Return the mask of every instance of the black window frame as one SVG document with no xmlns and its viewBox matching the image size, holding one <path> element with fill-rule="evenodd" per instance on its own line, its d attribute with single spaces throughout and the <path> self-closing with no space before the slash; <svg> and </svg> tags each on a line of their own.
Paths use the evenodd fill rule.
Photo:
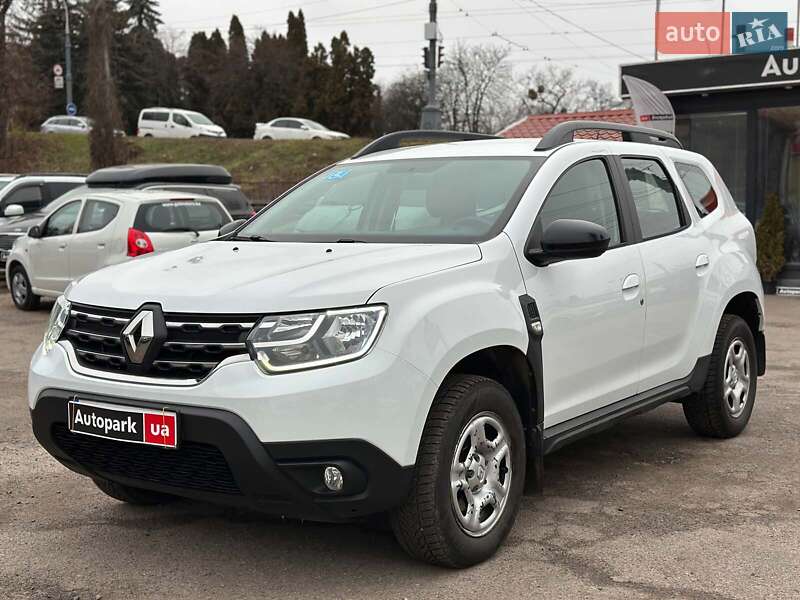
<svg viewBox="0 0 800 600">
<path fill-rule="evenodd" d="M 532 221 L 526 241 L 526 249 L 533 242 L 536 231 L 536 223 L 551 193 L 560 182 L 562 178 L 574 168 L 585 162 L 600 160 L 605 166 L 614 199 L 614 203 L 617 211 L 620 239 L 619 243 L 609 247 L 606 252 L 612 251 L 635 243 L 635 230 L 631 221 L 628 207 L 621 190 L 621 183 L 615 163 L 609 155 L 592 155 L 578 160 L 565 167 L 546 193 L 543 201 Z"/>
<path fill-rule="evenodd" d="M 625 200 L 626 208 L 633 226 L 636 243 L 646 242 L 677 234 L 691 227 L 693 221 L 686 205 L 686 201 L 661 157 L 647 154 L 639 154 L 626 153 L 612 156 L 620 177 L 620 188 Z M 657 163 L 663 171 L 673 191 L 681 225 L 679 228 L 652 237 L 644 237 L 634 199 L 632 190 L 624 169 L 623 159 L 650 160 Z"/>
</svg>

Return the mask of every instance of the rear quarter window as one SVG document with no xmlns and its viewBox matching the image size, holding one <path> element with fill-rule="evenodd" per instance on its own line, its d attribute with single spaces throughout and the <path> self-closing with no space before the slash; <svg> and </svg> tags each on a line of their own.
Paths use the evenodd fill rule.
<svg viewBox="0 0 800 600">
<path fill-rule="evenodd" d="M 134 223 L 134 228 L 144 232 L 195 231 L 206 231 L 218 229 L 231 220 L 216 203 L 198 200 L 175 200 L 144 204 L 139 207 Z"/>
<path fill-rule="evenodd" d="M 675 166 L 681 179 L 685 185 L 689 193 L 696 210 L 701 218 L 709 215 L 718 207 L 718 199 L 717 194 L 709 179 L 701 168 L 695 165 L 675 161 Z"/>
<path fill-rule="evenodd" d="M 141 120 L 144 121 L 149 121 L 164 122 L 168 121 L 169 117 L 169 112 L 149 112 L 151 111 L 142 113 Z"/>
</svg>

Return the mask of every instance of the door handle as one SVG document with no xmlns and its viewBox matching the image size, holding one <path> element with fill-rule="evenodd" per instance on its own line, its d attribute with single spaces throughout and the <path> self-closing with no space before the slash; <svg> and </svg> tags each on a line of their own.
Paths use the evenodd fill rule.
<svg viewBox="0 0 800 600">
<path fill-rule="evenodd" d="M 59 250 L 63 250 L 67 248 L 67 244 L 65 243 L 63 243 L 59 245 Z"/>
<path fill-rule="evenodd" d="M 624 280 L 622 286 L 622 292 L 630 291 L 639 287 L 641 282 L 639 276 L 636 274 L 629 274 Z"/>
<path fill-rule="evenodd" d="M 695 268 L 700 269 L 709 266 L 710 262 L 709 257 L 705 254 L 700 254 L 696 260 Z"/>
<path fill-rule="evenodd" d="M 105 249 L 106 245 L 105 243 L 98 243 L 97 246 L 98 249 Z"/>
</svg>

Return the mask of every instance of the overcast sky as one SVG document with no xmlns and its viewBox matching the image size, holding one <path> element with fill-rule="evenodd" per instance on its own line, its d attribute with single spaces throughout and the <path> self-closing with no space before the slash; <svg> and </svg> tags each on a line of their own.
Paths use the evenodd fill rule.
<svg viewBox="0 0 800 600">
<path fill-rule="evenodd" d="M 510 57 L 515 69 L 521 71 L 548 60 L 575 68 L 581 76 L 612 82 L 617 91 L 619 65 L 653 60 L 655 0 L 439 0 L 439 21 L 446 50 L 457 42 L 506 44 L 513 50 Z M 378 83 L 387 83 L 405 70 L 421 68 L 421 49 L 423 45 L 423 23 L 428 20 L 428 0 L 266 0 L 160 0 L 166 36 L 177 41 L 177 48 L 184 51 L 192 31 L 220 28 L 226 36 L 231 14 L 238 14 L 250 41 L 263 30 L 284 33 L 287 11 L 302 9 L 305 15 L 310 46 L 322 41 L 328 47 L 332 36 L 346 29 L 353 45 L 370 46 L 375 55 Z M 797 2 L 781 0 L 727 0 L 727 11 L 788 11 L 790 26 L 795 24 Z M 721 0 L 661 0 L 662 11 L 720 11 Z"/>
</svg>

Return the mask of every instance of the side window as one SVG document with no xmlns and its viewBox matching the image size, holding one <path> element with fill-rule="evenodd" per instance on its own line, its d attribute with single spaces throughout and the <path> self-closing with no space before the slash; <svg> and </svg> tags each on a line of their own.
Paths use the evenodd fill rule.
<svg viewBox="0 0 800 600">
<path fill-rule="evenodd" d="M 286 119 L 276 120 L 272 125 L 273 127 L 284 128 L 291 128 L 292 126 L 292 122 Z"/>
<path fill-rule="evenodd" d="M 73 189 L 82 185 L 80 182 L 47 182 L 45 185 L 49 193 L 49 198 L 48 203 L 60 197 Z"/>
<path fill-rule="evenodd" d="M 302 129 L 303 125 L 301 122 L 294 120 L 288 120 L 286 125 L 290 128 L 297 129 Z"/>
<path fill-rule="evenodd" d="M 701 218 L 707 216 L 717 208 L 718 204 L 718 200 L 717 195 L 710 181 L 700 167 L 691 164 L 675 162 L 675 166 L 679 174 L 689 193 L 695 207 Z"/>
<path fill-rule="evenodd" d="M 40 185 L 29 185 L 15 189 L 9 194 L 3 202 L 4 207 L 14 203 L 23 206 L 25 213 L 33 212 L 42 207 L 43 203 L 42 189 Z"/>
<path fill-rule="evenodd" d="M 186 127 L 190 127 L 189 121 L 182 115 L 177 113 L 173 113 L 172 118 L 174 123 L 178 124 L 178 125 Z"/>
<path fill-rule="evenodd" d="M 678 205 L 679 199 L 672 183 L 661 165 L 655 159 L 623 157 L 622 162 L 626 177 L 629 183 L 643 238 L 647 239 L 667 234 L 680 229 L 683 224 L 682 214 Z"/>
<path fill-rule="evenodd" d="M 169 118 L 169 113 L 165 112 L 146 112 L 142 114 L 142 120 L 147 121 L 166 122 Z"/>
<path fill-rule="evenodd" d="M 607 231 L 611 240 L 610 247 L 618 245 L 621 241 L 619 218 L 612 185 L 605 163 L 599 159 L 592 159 L 573 166 L 564 173 L 550 191 L 534 224 L 534 240 L 539 243 L 544 232 L 549 225 L 558 219 L 571 219 L 584 220 L 603 226 Z"/>
<path fill-rule="evenodd" d="M 116 204 L 97 200 L 88 200 L 82 212 L 77 233 L 86 233 L 101 230 L 113 221 L 118 212 L 119 208 Z"/>
<path fill-rule="evenodd" d="M 55 211 L 47 220 L 43 237 L 47 237 L 65 235 L 72 233 L 80 210 L 81 201 L 75 201 L 67 204 Z"/>
</svg>

